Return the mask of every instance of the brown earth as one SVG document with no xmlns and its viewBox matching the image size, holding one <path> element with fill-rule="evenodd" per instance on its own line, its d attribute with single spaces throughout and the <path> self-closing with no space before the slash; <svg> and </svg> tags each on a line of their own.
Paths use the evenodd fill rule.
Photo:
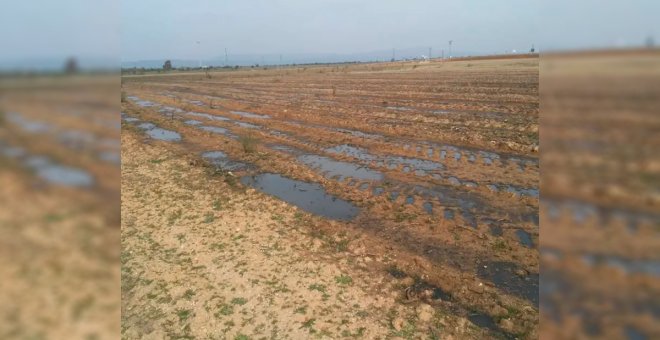
<svg viewBox="0 0 660 340">
<path fill-rule="evenodd" d="M 35 76 L 22 78 L 0 78 L 0 228 L 0 302 L 0 339 L 116 339 L 120 329 L 120 284 L 119 161 L 109 162 L 98 159 L 102 152 L 119 152 L 119 121 L 116 100 L 117 77 L 40 77 Z M 27 165 L 31 161 L 41 161 L 46 159 L 58 165 L 84 170 L 93 177 L 93 184 L 88 187 L 72 187 L 51 183 Z M 8 151 L 20 149 L 24 155 L 13 155 Z"/>
<path fill-rule="evenodd" d="M 538 215 L 538 196 L 521 194 L 506 188 L 538 189 L 538 59 L 532 58 L 312 67 L 221 72 L 123 77 L 125 115 L 182 134 L 181 143 L 158 142 L 144 137 L 134 123 L 122 123 L 126 135 L 136 142 L 122 145 L 123 161 L 135 158 L 141 176 L 129 177 L 124 162 L 122 191 L 138 193 L 150 185 L 140 178 L 177 178 L 171 186 L 154 186 L 154 194 L 169 197 L 164 201 L 155 197 L 123 209 L 124 244 L 139 244 L 144 258 L 161 247 L 151 247 L 135 234 L 156 233 L 155 243 L 172 242 L 180 234 L 184 241 L 188 230 L 199 230 L 200 252 L 225 259 L 229 256 L 221 249 L 211 249 L 204 215 L 220 224 L 243 220 L 247 209 L 251 220 L 262 221 L 257 232 L 244 233 L 246 238 L 260 245 L 264 237 L 283 227 L 294 246 L 313 236 L 341 252 L 324 260 L 328 249 L 303 256 L 317 266 L 336 268 L 346 257 L 349 264 L 368 268 L 367 272 L 341 267 L 363 291 L 351 291 L 359 305 L 374 303 L 367 313 L 376 313 L 377 288 L 393 298 L 383 307 L 408 309 L 407 301 L 424 301 L 459 328 L 431 324 L 441 330 L 438 334 L 460 337 L 535 337 L 538 325 Z M 292 179 L 321 184 L 328 193 L 361 209 L 355 220 L 343 222 L 314 217 L 300 210 L 286 214 L 264 210 L 275 199 L 248 191 L 248 197 L 259 209 L 232 203 L 220 216 L 207 208 L 215 200 L 178 191 L 187 182 L 202 183 L 188 189 L 205 195 L 219 189 L 230 203 L 243 200 L 238 177 L 263 172 L 278 173 Z M 294 147 L 304 154 L 312 154 L 379 172 L 384 179 L 334 178 L 300 161 L 299 154 L 279 150 L 277 146 Z M 378 162 L 329 152 L 328 148 L 344 144 L 360 148 L 375 157 L 440 163 L 439 177 L 417 172 L 419 165 L 389 167 Z M 198 155 L 205 151 L 224 151 L 231 159 L 252 164 L 249 169 L 228 172 L 220 170 L 221 179 L 206 183 L 214 171 L 191 170 L 198 166 L 214 168 Z M 175 323 L 173 302 L 168 299 L 163 311 L 147 330 L 174 332 L 177 325 L 191 333 L 200 334 L 201 321 Z M 362 323 L 376 337 L 389 337 L 402 325 L 390 321 Z M 136 287 L 123 293 L 136 295 L 123 304 L 139 313 L 147 291 Z M 271 267 L 255 259 L 244 264 L 249 272 L 282 271 L 283 265 Z M 183 121 L 196 119 L 204 126 L 226 129 L 238 138 L 201 130 Z M 186 225 L 177 234 L 161 229 L 168 216 Z M 203 299 L 216 292 L 224 305 L 234 297 L 223 289 L 206 287 Z M 123 334 L 141 335 L 137 322 L 125 316 Z M 145 258 L 142 275 L 163 276 L 166 270 L 151 273 L 152 265 Z M 420 328 L 417 323 L 411 336 L 430 333 L 426 323 Z M 244 253 L 259 257 L 259 249 L 245 243 Z M 276 322 L 280 331 L 295 338 L 294 330 Z M 522 245 L 520 233 L 529 234 L 531 245 Z M 127 234 L 127 216 L 135 217 L 131 233 Z M 272 222 L 272 214 L 295 218 Z M 175 270 L 166 267 L 176 278 L 188 269 Z M 331 284 L 336 271 L 322 282 L 328 288 Z M 303 280 L 296 289 L 308 288 L 313 284 Z M 131 285 L 155 288 L 136 279 Z M 228 185 L 237 185 L 238 191 L 221 190 Z M 230 269 L 221 275 L 233 276 L 239 269 Z M 266 115 L 270 118 L 242 114 L 237 111 Z M 150 152 L 151 158 L 139 158 L 142 152 Z M 396 200 L 389 197 L 392 192 L 401 192 Z M 238 290 L 239 281 L 227 284 Z M 323 324 L 328 333 L 338 330 Z M 233 234 L 224 233 L 228 245 Z M 150 106 L 139 100 L 147 100 L 159 106 Z M 383 188 L 382 196 L 371 190 Z M 126 264 L 124 269 L 142 271 Z M 432 214 L 424 210 L 431 203 Z M 296 273 L 298 281 L 307 276 Z M 415 201 L 406 205 L 407 196 Z"/>
</svg>

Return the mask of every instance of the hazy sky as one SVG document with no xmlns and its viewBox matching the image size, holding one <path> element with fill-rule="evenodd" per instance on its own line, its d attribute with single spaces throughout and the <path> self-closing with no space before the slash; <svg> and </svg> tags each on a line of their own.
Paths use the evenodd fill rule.
<svg viewBox="0 0 660 340">
<path fill-rule="evenodd" d="M 539 10 L 539 29 L 538 41 L 547 49 L 574 49 L 596 47 L 619 47 L 642 46 L 647 37 L 651 36 L 655 38 L 656 46 L 660 41 L 660 0 L 543 0 L 535 1 Z"/>
<path fill-rule="evenodd" d="M 119 61 L 172 58 L 203 59 L 223 56 L 225 47 L 233 54 L 263 54 L 328 53 L 351 54 L 381 50 L 432 47 L 435 55 L 447 47 L 448 40 L 454 40 L 454 51 L 484 54 L 514 50 L 527 51 L 534 43 L 541 51 L 551 49 L 641 45 L 647 36 L 655 36 L 656 45 L 660 43 L 659 22 L 660 0 L 424 0 L 187 0 L 32 0 L 28 1 L 0 0 L 0 67 L 34 59 L 55 59 L 73 56 Z"/>
<path fill-rule="evenodd" d="M 43 0 L 21 1 L 0 0 L 0 62 L 12 60 L 17 61 L 26 61 L 26 59 L 37 59 L 64 58 L 68 56 L 79 56 L 89 58 L 114 59 L 119 60 L 120 46 L 119 42 L 120 36 L 119 21 L 121 3 L 117 0 L 61 0 L 55 1 Z"/>
<path fill-rule="evenodd" d="M 537 36 L 538 5 L 536 1 L 522 0 L 506 1 L 509 5 L 503 7 L 501 0 L 448 1 L 440 0 L 285 0 L 200 1 L 156 0 L 125 1 L 122 10 L 122 60 L 170 58 L 210 58 L 223 55 L 225 47 L 236 54 L 338 53 L 342 54 L 399 48 L 424 47 L 432 46 L 436 51 L 447 47 L 448 40 L 454 40 L 454 49 L 489 53 L 515 49 L 529 49 Z"/>
</svg>

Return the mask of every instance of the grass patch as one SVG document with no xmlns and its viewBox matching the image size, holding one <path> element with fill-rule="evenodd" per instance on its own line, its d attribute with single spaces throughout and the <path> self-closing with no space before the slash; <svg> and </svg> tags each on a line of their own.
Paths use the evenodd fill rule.
<svg viewBox="0 0 660 340">
<path fill-rule="evenodd" d="M 226 246 L 226 244 L 222 243 L 214 243 L 210 245 L 210 249 L 213 250 L 223 250 Z"/>
<path fill-rule="evenodd" d="M 348 250 L 348 245 L 350 241 L 348 239 L 344 239 L 340 241 L 335 243 L 335 248 L 337 252 L 344 252 Z"/>
<path fill-rule="evenodd" d="M 416 216 L 417 215 L 408 213 L 402 212 L 399 212 L 395 213 L 395 221 L 399 223 L 402 222 L 406 221 L 410 221 L 416 218 Z"/>
<path fill-rule="evenodd" d="M 504 251 L 508 249 L 509 248 L 505 240 L 500 238 L 500 239 L 495 240 L 492 244 L 492 246 L 493 250 L 498 251 Z"/>
<path fill-rule="evenodd" d="M 247 303 L 247 299 L 240 297 L 239 297 L 231 300 L 231 303 L 235 305 L 243 305 Z"/>
<path fill-rule="evenodd" d="M 227 315 L 232 315 L 234 312 L 234 310 L 232 306 L 227 304 L 222 304 L 219 311 L 216 314 L 216 316 L 220 315 L 229 316 Z"/>
<path fill-rule="evenodd" d="M 319 284 L 313 284 L 308 287 L 310 289 L 308 290 L 313 290 L 318 291 L 322 293 L 326 293 L 327 288 L 325 285 Z"/>
<path fill-rule="evenodd" d="M 47 214 L 44 218 L 47 223 L 53 223 L 58 222 L 64 220 L 65 216 L 64 215 L 54 214 Z"/>
<path fill-rule="evenodd" d="M 402 329 L 393 333 L 394 336 L 401 337 L 407 339 L 412 339 L 415 333 L 416 329 L 416 328 L 415 324 L 409 321 L 402 327 Z"/>
<path fill-rule="evenodd" d="M 255 137 L 250 134 L 246 135 L 244 135 L 239 137 L 239 142 L 240 142 L 244 152 L 247 153 L 254 153 L 256 150 L 258 142 L 257 138 Z"/>
<path fill-rule="evenodd" d="M 178 309 L 176 312 L 180 322 L 184 322 L 188 320 L 192 315 L 193 314 L 192 310 L 186 309 Z"/>
<path fill-rule="evenodd" d="M 171 226 L 175 221 L 176 221 L 181 218 L 182 214 L 182 210 L 180 209 L 178 209 L 178 210 L 168 216 L 168 221 Z"/>
<path fill-rule="evenodd" d="M 229 175 L 225 175 L 227 176 L 224 176 L 224 182 L 230 186 L 230 187 L 234 188 L 236 187 L 238 183 L 237 179 L 233 176 Z"/>
<path fill-rule="evenodd" d="M 209 213 L 206 214 L 204 219 L 204 223 L 212 223 L 215 219 L 215 218 L 214 214 L 209 212 Z"/>
<path fill-rule="evenodd" d="M 315 323 L 316 319 L 314 318 L 313 318 L 305 321 L 300 328 L 307 328 L 311 330 Z"/>
<path fill-rule="evenodd" d="M 337 284 L 344 285 L 348 285 L 352 283 L 353 281 L 351 277 L 347 275 L 343 275 L 335 277 L 335 282 L 336 280 Z"/>
<path fill-rule="evenodd" d="M 183 295 L 183 299 L 184 298 L 187 300 L 191 300 L 195 293 L 192 289 L 187 289 Z"/>
</svg>

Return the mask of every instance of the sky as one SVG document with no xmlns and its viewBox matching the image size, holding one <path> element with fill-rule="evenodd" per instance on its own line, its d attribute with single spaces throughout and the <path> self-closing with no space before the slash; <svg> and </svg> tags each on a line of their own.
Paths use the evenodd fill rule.
<svg viewBox="0 0 660 340">
<path fill-rule="evenodd" d="M 511 6 L 502 6 L 500 1 L 488 0 L 470 1 L 414 0 L 403 1 L 391 0 L 288 0 L 200 1 L 144 0 L 122 6 L 122 60 L 133 60 L 163 58 L 210 58 L 224 55 L 224 47 L 237 54 L 298 54 L 329 53 L 348 54 L 396 48 L 432 47 L 439 52 L 443 48 L 448 49 L 448 41 L 453 40 L 453 49 L 485 53 L 516 49 L 528 50 L 534 42 L 537 30 L 538 7 L 534 1 L 524 0 L 510 1 Z"/>
<path fill-rule="evenodd" d="M 19 68 L 32 65 L 37 68 L 55 63 L 59 66 L 64 64 L 64 59 L 70 56 L 81 57 L 81 64 L 86 63 L 91 66 L 102 65 L 119 62 L 120 56 L 120 11 L 121 3 L 117 0 L 60 0 L 56 1 L 42 0 L 19 1 L 15 0 L 0 0 L 0 68 L 5 67 Z"/>
<path fill-rule="evenodd" d="M 88 63 L 117 63 L 125 61 L 175 59 L 205 59 L 223 57 L 225 48 L 233 55 L 353 54 L 380 51 L 433 48 L 434 55 L 448 49 L 448 41 L 453 40 L 453 54 L 488 54 L 529 50 L 533 43 L 538 50 L 639 46 L 650 35 L 660 44 L 657 15 L 660 11 L 660 0 L 613 1 L 609 0 L 342 0 L 97 0 L 34 0 L 30 1 L 0 0 L 0 68 L 51 62 L 60 65 L 67 56 L 75 56 Z"/>
</svg>

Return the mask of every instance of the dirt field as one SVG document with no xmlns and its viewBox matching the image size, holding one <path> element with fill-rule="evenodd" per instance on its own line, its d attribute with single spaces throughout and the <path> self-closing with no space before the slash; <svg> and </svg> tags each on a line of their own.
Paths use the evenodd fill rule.
<svg viewBox="0 0 660 340">
<path fill-rule="evenodd" d="M 120 123 L 116 91 L 119 84 L 117 76 L 46 77 L 0 78 L 0 213 L 0 302 L 0 339 L 60 339 L 65 338 L 116 339 L 120 329 L 120 272 L 119 268 L 120 216 L 119 210 L 120 160 Z"/>
<path fill-rule="evenodd" d="M 660 337 L 658 318 L 660 307 L 660 242 L 658 236 L 660 224 L 660 158 L 658 153 L 660 124 L 658 113 L 660 106 L 660 52 L 656 50 L 638 51 L 608 51 L 567 55 L 551 55 L 543 58 L 541 65 L 541 83 L 543 166 L 541 216 L 543 235 L 540 249 L 542 268 L 541 303 L 541 334 L 543 339 L 622 339 L 652 339 Z"/>
<path fill-rule="evenodd" d="M 171 337 L 246 339 L 319 337 L 410 338 L 536 338 L 538 334 L 539 249 L 538 57 L 521 58 L 238 70 L 223 72 L 123 77 L 122 196 L 122 333 L 126 338 Z"/>
</svg>

